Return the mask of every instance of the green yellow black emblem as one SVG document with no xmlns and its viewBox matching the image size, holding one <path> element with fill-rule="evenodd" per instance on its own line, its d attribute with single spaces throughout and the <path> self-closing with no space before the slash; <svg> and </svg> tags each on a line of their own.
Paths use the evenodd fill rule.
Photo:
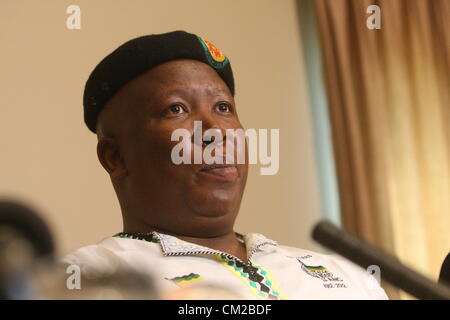
<svg viewBox="0 0 450 320">
<path fill-rule="evenodd" d="M 217 69 L 223 68 L 228 62 L 229 62 L 227 57 L 223 54 L 223 52 L 207 40 L 200 37 L 198 37 L 199 40 L 203 47 L 208 61 L 210 65 Z"/>
<path fill-rule="evenodd" d="M 195 282 L 203 279 L 199 274 L 191 273 L 190 274 L 183 276 L 173 278 L 167 280 L 170 280 L 176 284 L 181 286 L 187 284 Z"/>
</svg>

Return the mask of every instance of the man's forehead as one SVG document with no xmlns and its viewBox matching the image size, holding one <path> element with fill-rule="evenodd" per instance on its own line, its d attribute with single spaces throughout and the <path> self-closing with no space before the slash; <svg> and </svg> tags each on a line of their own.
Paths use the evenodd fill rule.
<svg viewBox="0 0 450 320">
<path fill-rule="evenodd" d="M 230 94 L 226 87 L 219 84 L 205 81 L 195 83 L 186 83 L 176 82 L 166 86 L 165 85 L 161 85 L 157 88 L 159 97 L 164 99 L 165 98 L 176 97 L 181 96 L 181 97 L 193 94 L 201 93 L 210 96 L 230 96 Z"/>
</svg>

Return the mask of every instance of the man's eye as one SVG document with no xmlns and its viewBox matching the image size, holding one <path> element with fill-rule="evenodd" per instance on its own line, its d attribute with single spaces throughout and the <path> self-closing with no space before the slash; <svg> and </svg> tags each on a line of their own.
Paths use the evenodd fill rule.
<svg viewBox="0 0 450 320">
<path fill-rule="evenodd" d="M 224 103 L 220 103 L 218 106 L 218 110 L 221 112 L 231 112 L 231 108 L 228 104 Z"/>
<path fill-rule="evenodd" d="M 182 106 L 178 104 L 174 105 L 173 105 L 169 107 L 168 111 L 173 114 L 177 114 L 185 112 L 184 111 L 184 110 Z"/>
</svg>

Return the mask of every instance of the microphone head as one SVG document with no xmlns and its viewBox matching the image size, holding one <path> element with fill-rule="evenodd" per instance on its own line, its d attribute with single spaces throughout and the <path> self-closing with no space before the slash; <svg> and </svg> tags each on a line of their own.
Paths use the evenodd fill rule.
<svg viewBox="0 0 450 320">
<path fill-rule="evenodd" d="M 439 283 L 446 284 L 444 285 L 450 286 L 450 252 L 448 253 L 442 265 L 440 272 L 439 279 Z"/>
<path fill-rule="evenodd" d="M 33 210 L 27 206 L 14 201 L 6 200 L 2 200 L 0 203 L 0 228 L 8 228 L 19 234 L 22 238 L 29 242 L 33 249 L 37 258 L 53 259 L 55 254 L 55 249 L 52 235 L 47 225 L 41 217 Z"/>
</svg>

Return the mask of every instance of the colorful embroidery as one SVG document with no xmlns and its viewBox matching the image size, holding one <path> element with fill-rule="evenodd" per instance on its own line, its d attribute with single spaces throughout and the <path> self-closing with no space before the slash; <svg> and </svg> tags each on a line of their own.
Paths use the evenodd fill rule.
<svg viewBox="0 0 450 320">
<path fill-rule="evenodd" d="M 180 285 L 184 285 L 198 281 L 203 279 L 199 274 L 191 273 L 188 275 L 172 278 L 173 279 L 167 279 L 173 281 L 175 284 Z"/>
<path fill-rule="evenodd" d="M 210 42 L 200 37 L 197 37 L 202 45 L 204 49 L 207 58 L 210 65 L 217 69 L 223 68 L 228 62 L 229 62 L 227 57 L 215 46 Z"/>
<path fill-rule="evenodd" d="M 155 232 L 149 233 L 127 233 L 124 232 L 114 235 L 114 237 L 138 239 L 152 242 L 159 243 L 163 252 L 164 256 L 182 256 L 191 255 L 196 256 L 209 255 L 219 262 L 236 276 L 244 283 L 254 295 L 260 299 L 287 299 L 289 298 L 282 294 L 272 275 L 263 267 L 254 263 L 248 264 L 229 254 L 216 250 L 184 241 L 172 236 Z M 248 260 L 264 245 L 278 245 L 275 241 L 270 240 L 259 234 L 251 234 L 243 236 L 248 250 Z M 179 285 L 190 283 L 203 279 L 199 274 L 190 273 L 189 275 L 168 279 Z"/>
<path fill-rule="evenodd" d="M 120 238 L 126 238 L 131 239 L 144 240 L 149 242 L 158 243 L 159 243 L 159 239 L 156 237 L 151 233 L 135 233 L 121 232 L 114 235 L 113 236 L 113 237 Z"/>
<path fill-rule="evenodd" d="M 320 279 L 324 281 L 324 282 L 331 281 L 343 281 L 339 277 L 335 277 L 328 269 L 320 265 L 318 266 L 311 266 L 304 264 L 301 260 L 297 258 L 297 259 L 301 265 L 302 270 L 306 272 L 309 275 Z"/>
<path fill-rule="evenodd" d="M 217 260 L 241 280 L 241 281 L 245 283 L 253 294 L 260 299 L 289 299 L 281 293 L 272 275 L 263 267 L 255 264 L 249 265 L 234 259 L 231 259 L 225 255 L 221 254 L 215 256 Z"/>
</svg>

